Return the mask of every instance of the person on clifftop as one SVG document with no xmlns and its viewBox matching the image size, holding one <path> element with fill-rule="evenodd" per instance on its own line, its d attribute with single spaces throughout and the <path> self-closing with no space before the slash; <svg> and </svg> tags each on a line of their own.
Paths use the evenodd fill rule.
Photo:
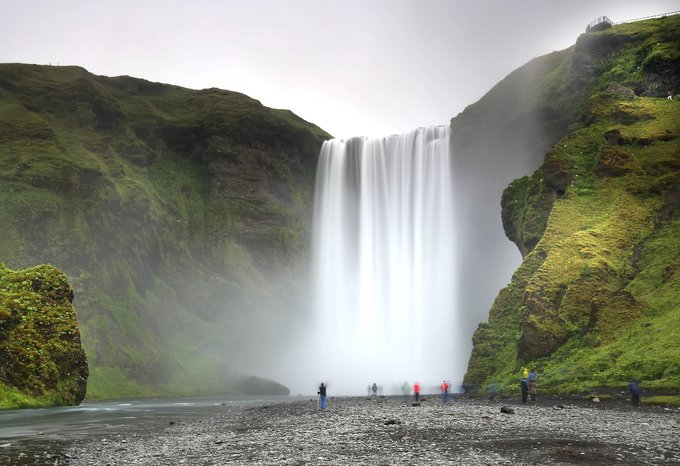
<svg viewBox="0 0 680 466">
<path fill-rule="evenodd" d="M 326 409 L 327 403 L 327 396 L 326 387 L 324 383 L 322 382 L 319 387 L 318 393 L 319 397 L 319 406 L 321 410 Z"/>
</svg>

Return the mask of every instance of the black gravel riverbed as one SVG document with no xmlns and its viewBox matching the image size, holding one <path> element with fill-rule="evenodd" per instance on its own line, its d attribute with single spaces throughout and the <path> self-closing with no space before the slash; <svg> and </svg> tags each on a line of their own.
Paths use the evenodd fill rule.
<svg viewBox="0 0 680 466">
<path fill-rule="evenodd" d="M 497 401 L 457 399 L 445 405 L 438 398 L 430 397 L 417 406 L 398 398 L 330 398 L 328 410 L 319 410 L 315 399 L 240 409 L 196 419 L 181 419 L 144 431 L 87 437 L 75 440 L 53 464 L 90 465 L 215 465 L 238 464 L 289 465 L 342 465 L 355 464 L 380 465 L 459 464 L 469 465 L 576 464 L 680 464 L 680 412 L 679 408 L 647 406 L 636 407 L 618 402 L 563 401 L 555 399 L 524 405 L 514 400 Z M 513 414 L 500 413 L 503 406 L 515 410 Z"/>
</svg>

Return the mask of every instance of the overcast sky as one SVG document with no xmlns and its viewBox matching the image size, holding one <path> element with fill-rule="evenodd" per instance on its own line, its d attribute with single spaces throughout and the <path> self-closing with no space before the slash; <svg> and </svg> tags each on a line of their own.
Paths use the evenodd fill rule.
<svg viewBox="0 0 680 466">
<path fill-rule="evenodd" d="M 443 124 L 479 98 L 506 75 L 535 56 L 570 47 L 589 22 L 602 14 L 617 22 L 680 9 L 679 0 L 278 0 L 1 0 L 0 62 L 81 65 L 93 73 L 110 76 L 127 75 L 194 88 L 216 87 L 242 92 L 271 107 L 288 108 L 339 138 L 360 135 L 379 136 L 404 132 L 420 126 Z"/>
</svg>

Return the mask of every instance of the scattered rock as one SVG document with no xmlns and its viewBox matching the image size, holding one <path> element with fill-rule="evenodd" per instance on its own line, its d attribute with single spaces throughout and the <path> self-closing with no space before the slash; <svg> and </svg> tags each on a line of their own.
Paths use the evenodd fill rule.
<svg viewBox="0 0 680 466">
<path fill-rule="evenodd" d="M 635 92 L 631 89 L 623 86 L 616 82 L 611 82 L 603 94 L 620 98 L 631 100 L 635 97 Z"/>
<path fill-rule="evenodd" d="M 628 464 L 664 463 L 680 465 L 680 451 L 677 447 L 677 412 L 643 406 L 638 410 L 631 410 L 628 404 L 611 402 L 597 409 L 589 409 L 591 401 L 583 398 L 568 406 L 541 400 L 526 409 L 531 415 L 516 415 L 499 422 L 499 404 L 483 400 L 463 400 L 447 407 L 437 403 L 424 404 L 417 410 L 404 409 L 404 398 L 388 398 L 382 405 L 360 398 L 335 398 L 330 418 L 317 416 L 316 404 L 305 401 L 275 404 L 264 407 L 238 407 L 198 419 L 182 418 L 175 428 L 152 431 L 129 425 L 117 431 L 107 431 L 110 442 L 101 444 L 96 436 L 80 438 L 60 453 L 76 458 L 72 464 L 317 464 L 350 464 L 349 457 L 364 464 L 546 464 L 550 458 L 556 463 L 600 464 L 624 461 Z M 15 464 L 19 461 L 4 463 L 2 457 L 13 450 L 0 448 L 0 464 Z M 555 409 L 583 408 L 572 414 Z M 515 410 L 511 403 L 502 408 Z M 121 449 L 121 439 L 129 442 Z M 644 448 L 640 449 L 640 439 L 644 439 Z M 398 427 L 375 428 L 381 425 Z"/>
<path fill-rule="evenodd" d="M 593 397 L 595 398 L 592 398 L 592 402 L 595 403 L 600 403 L 601 400 L 597 397 Z"/>
<path fill-rule="evenodd" d="M 513 408 L 506 406 L 501 406 L 500 411 L 501 413 L 506 414 L 515 414 L 515 410 Z"/>
</svg>

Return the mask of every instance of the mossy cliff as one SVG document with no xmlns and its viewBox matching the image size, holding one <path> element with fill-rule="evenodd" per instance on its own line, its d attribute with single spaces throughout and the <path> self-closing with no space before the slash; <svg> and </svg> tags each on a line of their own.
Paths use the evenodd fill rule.
<svg viewBox="0 0 680 466">
<path fill-rule="evenodd" d="M 88 371 L 86 356 L 82 347 L 76 314 L 72 305 L 73 291 L 65 275 L 52 266 L 41 266 L 19 271 L 11 271 L 0 264 L 0 409 L 20 407 L 34 407 L 79 404 L 85 396 Z"/>
<path fill-rule="evenodd" d="M 574 47 L 563 53 L 571 63 L 554 76 L 556 99 L 569 103 L 566 114 L 574 117 L 559 141 L 548 151 L 538 171 L 512 182 L 502 196 L 502 216 L 506 234 L 519 248 L 524 259 L 509 285 L 498 294 L 486 323 L 480 324 L 472 339 L 474 345 L 464 384 L 484 390 L 517 391 L 521 367 L 537 367 L 541 389 L 556 392 L 586 392 L 600 387 L 625 388 L 630 378 L 640 379 L 645 390 L 680 391 L 680 193 L 680 101 L 666 99 L 666 92 L 680 81 L 680 16 L 615 26 L 602 32 L 581 35 Z"/>
<path fill-rule="evenodd" d="M 216 89 L 192 90 L 126 77 L 111 78 L 92 75 L 82 68 L 3 64 L 0 68 L 0 217 L 0 260 L 15 270 L 42 263 L 55 263 L 69 278 L 75 291 L 75 305 L 91 372 L 88 394 L 89 398 L 164 393 L 194 393 L 225 390 L 228 375 L 275 349 L 286 323 L 295 322 L 303 308 L 299 301 L 306 250 L 312 186 L 318 151 L 327 134 L 288 111 L 267 108 L 245 95 Z"/>
</svg>

